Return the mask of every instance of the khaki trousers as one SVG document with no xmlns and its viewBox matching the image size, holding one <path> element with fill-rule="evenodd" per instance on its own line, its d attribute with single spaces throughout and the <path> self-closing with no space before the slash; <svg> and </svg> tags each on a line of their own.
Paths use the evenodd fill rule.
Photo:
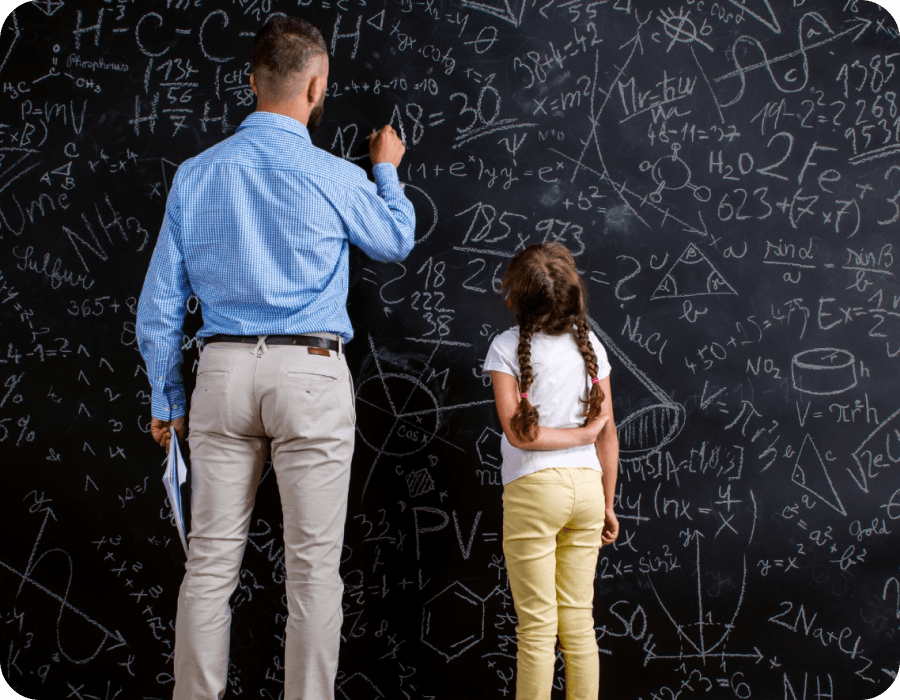
<svg viewBox="0 0 900 700">
<path fill-rule="evenodd" d="M 516 700 L 550 700 L 554 669 L 556 640 L 558 635 L 566 672 L 566 696 L 568 700 L 597 700 L 599 692 L 599 651 L 593 627 L 593 586 L 605 515 L 605 503 L 600 471 L 584 468 L 539 470 L 504 486 L 503 548 L 518 622 L 516 630 L 518 642 Z"/>
<path fill-rule="evenodd" d="M 228 601 L 237 585 L 257 489 L 265 461 L 271 451 L 283 512 L 288 616 L 284 649 L 285 700 L 333 700 L 342 618 L 342 583 L 339 570 L 354 438 L 355 415 L 352 382 L 344 357 L 330 350 L 327 357 L 298 346 L 266 346 L 263 339 L 254 347 L 230 343 L 209 343 L 202 352 L 190 416 L 191 480 L 191 523 L 186 571 L 179 593 L 176 623 L 174 700 L 220 700 L 226 690 L 231 612 Z"/>
</svg>

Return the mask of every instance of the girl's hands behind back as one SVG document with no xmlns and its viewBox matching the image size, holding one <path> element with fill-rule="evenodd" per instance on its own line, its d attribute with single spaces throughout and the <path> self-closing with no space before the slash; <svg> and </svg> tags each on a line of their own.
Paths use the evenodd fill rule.
<svg viewBox="0 0 900 700">
<path fill-rule="evenodd" d="M 609 421 L 609 416 L 601 414 L 583 427 L 588 438 L 585 444 L 589 445 L 597 441 L 601 433 Z"/>
</svg>

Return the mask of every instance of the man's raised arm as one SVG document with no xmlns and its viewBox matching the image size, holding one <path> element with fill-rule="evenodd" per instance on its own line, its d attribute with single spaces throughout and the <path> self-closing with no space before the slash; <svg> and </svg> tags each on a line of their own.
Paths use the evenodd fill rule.
<svg viewBox="0 0 900 700">
<path fill-rule="evenodd" d="M 387 125 L 370 136 L 370 156 L 374 165 L 373 172 L 376 184 L 366 182 L 352 204 L 352 210 L 346 219 L 350 241 L 364 251 L 370 258 L 381 261 L 403 260 L 413 248 L 415 237 L 415 214 L 412 204 L 406 197 L 400 185 L 397 170 L 406 149 L 392 127 Z"/>
</svg>

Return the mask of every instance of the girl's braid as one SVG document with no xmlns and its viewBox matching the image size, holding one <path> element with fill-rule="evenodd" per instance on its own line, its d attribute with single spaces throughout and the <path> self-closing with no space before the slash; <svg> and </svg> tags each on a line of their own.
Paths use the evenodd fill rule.
<svg viewBox="0 0 900 700">
<path fill-rule="evenodd" d="M 517 348 L 520 373 L 519 387 L 522 395 L 516 412 L 511 419 L 511 428 L 519 437 L 529 442 L 536 440 L 538 429 L 538 412 L 528 399 L 528 392 L 533 382 L 533 370 L 531 366 L 531 343 L 534 330 L 534 324 L 527 322 L 520 325 L 518 349 Z"/>
<path fill-rule="evenodd" d="M 596 356 L 589 338 L 589 326 L 585 316 L 581 315 L 575 322 L 576 330 L 575 336 L 578 347 L 584 359 L 586 368 L 592 380 L 597 377 L 598 368 Z M 600 413 L 602 401 L 604 400 L 604 395 L 598 383 L 592 382 L 589 396 L 587 401 L 582 401 L 586 404 L 584 413 L 586 417 L 585 424 L 597 417 Z"/>
</svg>

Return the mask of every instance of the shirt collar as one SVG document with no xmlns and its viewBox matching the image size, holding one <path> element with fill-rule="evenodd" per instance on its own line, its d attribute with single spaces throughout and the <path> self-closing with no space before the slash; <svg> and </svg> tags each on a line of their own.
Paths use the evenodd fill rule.
<svg viewBox="0 0 900 700">
<path fill-rule="evenodd" d="M 280 129 L 294 134 L 309 141 L 311 140 L 307 127 L 297 120 L 283 115 L 265 111 L 256 111 L 247 116 L 237 130 L 240 131 L 246 128 L 258 127 Z"/>
</svg>

